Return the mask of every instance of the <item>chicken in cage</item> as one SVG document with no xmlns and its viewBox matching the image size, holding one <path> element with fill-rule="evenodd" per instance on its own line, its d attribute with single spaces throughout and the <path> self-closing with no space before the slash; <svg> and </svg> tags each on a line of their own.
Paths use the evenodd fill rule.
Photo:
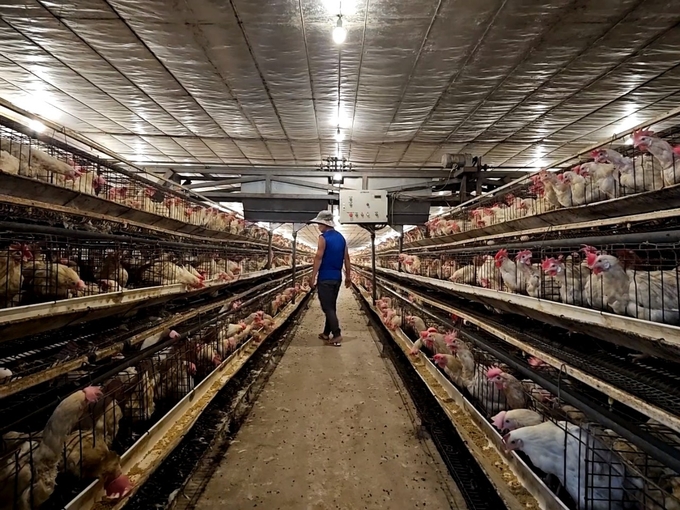
<svg viewBox="0 0 680 510">
<path fill-rule="evenodd" d="M 505 249 L 484 253 L 479 249 L 468 251 L 460 249 L 453 253 L 442 253 L 438 258 L 428 254 L 420 256 L 405 254 L 381 257 L 379 265 L 395 271 L 399 262 L 405 273 L 497 290 L 584 307 L 655 322 L 670 324 L 680 324 L 680 275 L 678 271 L 677 246 L 673 244 L 614 244 L 598 247 L 580 245 L 569 247 L 569 239 L 564 239 L 561 247 L 542 248 L 538 250 L 521 249 L 511 254 Z"/>
<path fill-rule="evenodd" d="M 162 188 L 150 180 L 143 180 L 136 176 L 123 173 L 109 166 L 103 161 L 63 149 L 59 146 L 35 139 L 7 127 L 0 127 L 0 169 L 3 173 L 31 178 L 69 190 L 92 195 L 135 209 L 213 230 L 251 238 L 266 242 L 269 234 L 265 229 L 245 221 L 231 212 L 226 212 L 216 207 L 193 201 L 179 191 Z M 289 240 L 277 235 L 272 237 L 273 245 L 286 249 L 292 247 Z"/>
<path fill-rule="evenodd" d="M 108 240 L 72 237 L 67 229 L 62 236 L 35 234 L 4 233 L 5 246 L 0 253 L 0 303 L 6 307 L 110 293 L 116 293 L 126 289 L 164 285 L 183 284 L 188 289 L 200 289 L 209 284 L 229 283 L 238 280 L 241 274 L 262 268 L 267 265 L 267 255 L 234 251 L 229 249 L 188 245 L 183 249 L 150 240 L 136 242 Z M 281 265 L 288 265 L 291 256 L 282 255 Z"/>
<path fill-rule="evenodd" d="M 582 163 L 564 171 L 550 172 L 544 170 L 521 180 L 510 188 L 496 195 L 483 197 L 473 205 L 457 210 L 449 217 L 437 217 L 426 223 L 429 237 L 436 238 L 488 227 L 559 209 L 594 204 L 602 201 L 649 191 L 657 191 L 677 183 L 680 179 L 677 157 L 680 152 L 680 148 L 674 147 L 661 136 L 647 130 L 637 130 L 632 136 L 633 148 L 602 148 L 591 152 L 592 161 Z"/>
</svg>

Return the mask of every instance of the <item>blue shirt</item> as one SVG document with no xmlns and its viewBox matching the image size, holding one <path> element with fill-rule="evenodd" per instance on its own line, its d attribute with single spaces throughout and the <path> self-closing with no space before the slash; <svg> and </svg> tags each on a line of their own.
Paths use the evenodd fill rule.
<svg viewBox="0 0 680 510">
<path fill-rule="evenodd" d="M 342 234 L 333 229 L 330 229 L 320 235 L 325 239 L 326 245 L 319 270 L 318 281 L 342 281 L 342 269 L 344 261 L 346 242 Z"/>
</svg>

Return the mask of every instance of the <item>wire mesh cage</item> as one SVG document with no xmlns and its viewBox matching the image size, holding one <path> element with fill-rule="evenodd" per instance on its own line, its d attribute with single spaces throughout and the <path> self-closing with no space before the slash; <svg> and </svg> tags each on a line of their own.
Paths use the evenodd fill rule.
<svg viewBox="0 0 680 510">
<path fill-rule="evenodd" d="M 587 205 L 646 192 L 657 191 L 680 182 L 680 149 L 672 145 L 678 142 L 678 127 L 665 128 L 678 123 L 677 115 L 659 126 L 662 130 L 657 134 L 649 130 L 640 130 L 632 134 L 616 138 L 606 145 L 594 150 L 583 158 L 588 160 L 569 168 L 555 169 L 551 171 L 544 170 L 518 180 L 511 186 L 505 187 L 499 191 L 478 197 L 472 202 L 453 209 L 445 215 L 432 219 L 427 225 L 427 235 L 432 238 L 452 235 L 484 228 L 564 208 Z"/>
<path fill-rule="evenodd" d="M 135 174 L 114 167 L 115 161 L 87 155 L 79 150 L 71 150 L 65 143 L 54 139 L 50 140 L 44 135 L 37 139 L 10 127 L 11 123 L 0 116 L 0 173 L 22 176 L 83 194 L 88 194 L 138 210 L 213 230 L 251 238 L 260 241 L 267 241 L 269 235 L 266 229 L 237 217 L 235 213 L 222 210 L 217 205 L 198 198 L 181 188 L 171 189 L 167 183 L 163 185 L 157 183 L 157 178 L 139 171 Z M 290 248 L 290 241 L 277 235 L 273 244 L 286 249 Z"/>
<path fill-rule="evenodd" d="M 231 300 L 216 314 L 201 314 L 178 327 L 150 337 L 138 346 L 131 346 L 127 353 L 101 362 L 111 375 L 100 379 L 96 386 L 90 386 L 44 408 L 46 412 L 23 414 L 2 427 L 4 431 L 0 463 L 0 508 L 59 508 L 94 479 L 101 479 L 108 496 L 117 497 L 132 487 L 121 467 L 120 454 L 126 450 L 170 409 L 191 392 L 223 362 L 250 341 L 258 343 L 273 331 L 277 315 L 298 296 L 310 290 L 304 274 L 296 283 L 272 281 L 238 301 Z M 9 426 L 22 432 L 7 431 Z"/>
<path fill-rule="evenodd" d="M 267 266 L 267 254 L 253 250 L 211 245 L 167 243 L 145 239 L 135 239 L 112 236 L 89 238 L 64 229 L 63 235 L 57 235 L 6 231 L 0 234 L 0 243 L 3 247 L 0 253 L 0 305 L 7 307 L 56 300 L 119 292 L 128 289 L 165 285 L 182 284 L 188 289 L 200 289 L 213 284 L 230 282 L 238 279 L 241 274 L 260 270 Z M 290 255 L 281 255 L 283 267 L 290 264 Z"/>
<path fill-rule="evenodd" d="M 469 339 L 467 331 L 480 335 L 480 331 L 455 316 L 450 316 L 456 328 L 444 327 L 434 314 L 442 312 L 420 301 L 419 297 L 401 290 L 388 292 L 380 285 L 377 309 L 384 324 L 391 330 L 400 328 L 415 342 L 411 353 L 424 352 L 444 374 L 500 432 L 507 450 L 516 450 L 569 508 L 580 510 L 604 510 L 632 508 L 651 509 L 680 509 L 678 474 L 613 431 L 605 428 L 579 410 L 565 402 L 530 379 L 525 379 Z M 537 358 L 529 356 L 525 360 L 530 369 L 556 380 L 559 388 L 582 392 L 605 405 L 607 398 Z M 661 424 L 618 405 L 617 413 L 623 412 L 631 422 L 655 435 L 671 448 L 679 448 L 680 440 L 676 433 Z M 369 279 L 362 275 L 354 282 L 365 287 Z M 517 349 L 517 355 L 527 356 Z"/>
<path fill-rule="evenodd" d="M 534 249 L 496 250 L 492 251 L 487 248 L 460 249 L 434 254 L 411 255 L 407 254 L 380 256 L 376 264 L 380 267 L 395 270 L 399 267 L 406 273 L 491 289 L 527 295 L 531 297 L 580 306 L 650 321 L 676 325 L 680 323 L 680 280 L 678 255 L 680 246 L 674 243 L 628 242 L 619 242 L 595 246 L 578 244 L 583 241 L 563 236 L 559 242 L 545 243 L 550 245 Z"/>
</svg>

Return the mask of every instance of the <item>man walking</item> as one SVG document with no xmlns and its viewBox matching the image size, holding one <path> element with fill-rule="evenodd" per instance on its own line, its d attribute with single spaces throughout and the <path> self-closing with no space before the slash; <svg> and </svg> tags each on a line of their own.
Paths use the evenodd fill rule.
<svg viewBox="0 0 680 510">
<path fill-rule="evenodd" d="M 328 211 L 321 211 L 310 223 L 316 224 L 320 233 L 317 252 L 315 257 L 311 282 L 317 287 L 319 300 L 326 319 L 323 333 L 318 337 L 331 345 L 337 347 L 341 346 L 342 337 L 336 310 L 336 304 L 342 280 L 342 267 L 345 266 L 345 285 L 348 289 L 351 285 L 351 267 L 347 244 L 341 233 L 336 232 L 332 213 Z"/>
</svg>

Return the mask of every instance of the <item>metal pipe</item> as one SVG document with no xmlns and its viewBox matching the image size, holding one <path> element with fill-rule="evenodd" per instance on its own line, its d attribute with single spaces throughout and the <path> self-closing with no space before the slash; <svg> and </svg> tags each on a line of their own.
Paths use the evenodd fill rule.
<svg viewBox="0 0 680 510">
<path fill-rule="evenodd" d="M 296 250 L 298 230 L 294 230 L 292 236 L 293 236 L 292 247 L 292 287 L 295 288 L 296 276 Z M 295 303 L 295 292 L 293 292 L 292 302 Z"/>
<path fill-rule="evenodd" d="M 376 259 L 375 236 L 375 230 L 371 229 L 370 233 L 372 254 L 372 303 L 375 307 L 377 297 L 376 290 L 377 292 L 376 285 L 377 282 L 376 277 Z"/>
<path fill-rule="evenodd" d="M 402 228 L 402 235 L 399 236 L 398 247 L 398 255 L 400 255 L 403 251 L 403 226 Z M 402 268 L 402 264 L 400 256 L 398 259 L 398 271 L 401 272 Z"/>
<path fill-rule="evenodd" d="M 272 265 L 273 259 L 273 250 L 272 246 L 273 240 L 273 231 L 271 230 L 269 231 L 268 232 L 268 259 L 266 267 L 267 270 L 270 270 Z"/>
</svg>

